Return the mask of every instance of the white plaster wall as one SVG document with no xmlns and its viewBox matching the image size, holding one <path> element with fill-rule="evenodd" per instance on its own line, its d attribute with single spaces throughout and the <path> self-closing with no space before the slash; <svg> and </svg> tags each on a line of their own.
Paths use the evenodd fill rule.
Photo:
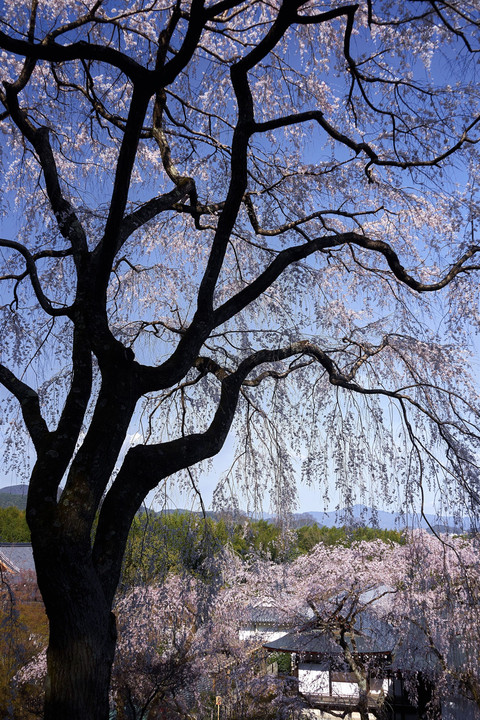
<svg viewBox="0 0 480 720">
<path fill-rule="evenodd" d="M 392 681 L 388 679 L 372 678 L 370 681 L 370 696 L 377 697 L 381 695 L 387 695 L 392 684 Z"/>
<path fill-rule="evenodd" d="M 305 709 L 300 711 L 300 718 L 303 720 L 338 720 L 338 715 L 332 714 L 327 711 L 323 710 L 313 709 Z M 347 715 L 346 720 L 361 720 L 360 713 L 355 711 Z M 371 712 L 368 715 L 369 720 L 376 720 L 375 716 Z"/>
<path fill-rule="evenodd" d="M 300 663 L 298 669 L 299 691 L 306 694 L 312 694 L 329 695 L 329 672 L 323 669 L 323 666 L 315 664 L 309 663 L 308 664 Z"/>
<path fill-rule="evenodd" d="M 285 635 L 285 630 L 281 631 L 276 631 L 269 629 L 260 628 L 256 631 L 252 629 L 244 629 L 239 631 L 239 640 L 244 641 L 254 639 L 258 639 L 265 643 L 273 641 Z"/>
<path fill-rule="evenodd" d="M 359 688 L 357 683 L 341 682 L 332 682 L 332 696 L 353 697 L 358 697 L 359 693 Z"/>
</svg>

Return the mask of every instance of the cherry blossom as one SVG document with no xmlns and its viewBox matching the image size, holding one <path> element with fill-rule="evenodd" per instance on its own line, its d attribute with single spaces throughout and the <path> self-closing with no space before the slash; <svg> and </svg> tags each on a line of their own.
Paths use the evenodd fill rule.
<svg viewBox="0 0 480 720">
<path fill-rule="evenodd" d="M 1 201 L 0 381 L 5 399 L 3 422 L 7 470 L 30 475 L 28 515 L 40 587 L 51 623 L 45 718 L 106 718 L 116 633 L 112 610 L 130 524 L 149 491 L 172 482 L 201 496 L 202 474 L 231 432 L 237 441 L 230 470 L 218 485 L 214 502 L 230 509 L 240 502 L 257 511 L 268 492 L 274 509 L 283 516 L 295 503 L 299 463 L 305 478 L 349 504 L 369 497 L 423 507 L 426 492 L 439 498 L 439 509 L 475 516 L 478 500 L 479 404 L 472 337 L 478 328 L 478 148 L 480 117 L 475 62 L 478 50 L 476 4 L 395 2 L 328 3 L 254 0 L 118 2 L 111 0 L 23 0 L 3 3 L 0 18 L 1 161 L 5 191 Z"/>
</svg>

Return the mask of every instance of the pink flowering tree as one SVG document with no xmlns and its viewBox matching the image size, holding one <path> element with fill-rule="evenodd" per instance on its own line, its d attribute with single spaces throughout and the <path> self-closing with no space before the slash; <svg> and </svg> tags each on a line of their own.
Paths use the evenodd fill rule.
<svg viewBox="0 0 480 720">
<path fill-rule="evenodd" d="M 298 699 L 291 693 L 287 698 L 285 690 L 288 680 L 280 680 L 266 673 L 266 661 L 260 638 L 244 639 L 241 632 L 248 622 L 248 607 L 243 604 L 246 597 L 244 585 L 251 583 L 252 596 L 257 593 L 257 601 L 261 602 L 264 596 L 259 590 L 261 583 L 259 569 L 253 570 L 227 552 L 217 570 L 226 583 L 216 590 L 190 575 L 171 575 L 160 585 L 134 586 L 118 597 L 114 609 L 117 619 L 118 638 L 110 688 L 110 706 L 119 720 L 151 720 L 160 718 L 210 718 L 217 697 L 221 698 L 223 718 L 231 720 L 290 717 L 291 710 L 298 706 Z M 47 672 L 46 653 L 44 649 L 17 673 L 14 682 L 15 692 L 27 706 L 31 697 L 38 698 Z"/>
<path fill-rule="evenodd" d="M 352 674 L 358 687 L 358 696 L 352 697 L 350 710 L 354 707 L 363 720 L 367 719 L 372 712 L 382 715 L 384 695 L 379 694 L 375 705 L 370 701 L 371 675 L 383 678 L 386 671 L 385 662 L 389 650 L 393 650 L 393 628 L 385 621 L 401 580 L 401 570 L 406 564 L 398 562 L 398 549 L 394 544 L 374 541 L 355 543 L 350 547 L 337 546 L 327 547 L 320 543 L 309 553 L 292 562 L 280 565 L 260 560 L 248 566 L 240 566 L 230 575 L 228 587 L 219 597 L 218 602 L 222 612 L 214 616 L 213 622 L 234 630 L 231 618 L 236 617 L 239 624 L 236 637 L 241 637 L 240 630 L 248 626 L 249 612 L 261 609 L 276 618 L 276 631 L 298 633 L 298 647 L 302 647 L 302 638 L 316 636 L 324 641 L 325 652 L 323 660 L 330 663 L 333 668 L 346 670 Z M 299 707 L 309 707 L 309 696 L 287 691 L 282 677 L 274 681 L 270 678 L 272 695 L 275 699 L 277 712 L 290 712 L 295 703 Z M 362 626 L 367 633 L 372 646 L 383 648 L 384 652 L 367 653 L 357 646 L 358 637 L 362 637 Z M 253 634 L 248 638 L 252 648 L 261 646 L 273 638 Z M 236 641 L 240 652 L 245 656 L 245 643 Z M 250 677 L 250 692 L 255 685 L 254 678 Z M 375 687 L 383 685 L 381 679 Z"/>
<path fill-rule="evenodd" d="M 151 585 L 131 588 L 116 601 L 115 610 L 117 618 L 118 638 L 110 690 L 110 704 L 119 720 L 146 720 L 153 717 L 186 718 L 201 675 L 197 655 L 199 648 L 197 633 L 200 622 L 199 601 L 201 586 L 193 578 L 185 579 L 172 575 L 160 586 Z M 46 652 L 45 648 L 18 672 L 14 680 L 15 691 L 28 706 L 29 696 L 40 692 L 47 673 Z"/>
<path fill-rule="evenodd" d="M 355 667 L 355 657 L 350 657 L 349 648 L 342 640 L 342 631 L 350 632 L 356 619 L 363 611 L 371 612 L 390 626 L 394 637 L 394 667 L 401 671 L 413 704 L 419 703 L 418 691 L 425 680 L 433 692 L 427 710 L 434 713 L 440 704 L 459 700 L 462 695 L 477 706 L 479 701 L 480 673 L 479 657 L 480 569 L 477 540 L 464 537 L 437 537 L 424 531 L 414 531 L 407 535 L 405 544 L 375 542 L 354 544 L 351 548 L 327 548 L 319 544 L 309 555 L 300 557 L 291 567 L 296 588 L 314 613 L 313 626 L 324 632 L 336 632 L 339 645 L 352 671 L 358 674 L 358 684 L 362 687 L 362 677 L 369 668 Z"/>
<path fill-rule="evenodd" d="M 361 690 L 366 691 L 367 674 L 374 668 L 363 663 L 351 652 L 353 645 L 348 639 L 362 613 L 373 613 L 381 622 L 378 626 L 379 633 L 388 625 L 392 630 L 394 668 L 400 671 L 412 703 L 426 705 L 422 710 L 435 716 L 439 706 L 450 702 L 461 703 L 464 696 L 471 707 L 480 707 L 480 669 L 478 649 L 480 642 L 480 569 L 477 540 L 464 537 L 437 537 L 424 531 L 409 532 L 406 544 L 374 542 L 353 544 L 350 548 L 316 546 L 310 554 L 299 558 L 291 567 L 297 602 L 303 597 L 315 615 L 309 625 L 321 632 L 336 635 L 336 642 Z M 418 696 L 426 682 L 429 689 L 425 697 Z M 358 710 L 366 716 L 366 707 L 361 708 L 362 692 Z"/>
<path fill-rule="evenodd" d="M 395 601 L 389 612 L 390 620 L 398 629 L 403 640 L 398 647 L 398 662 L 411 669 L 413 681 L 419 671 L 430 682 L 434 692 L 434 701 L 446 703 L 464 697 L 474 706 L 480 709 L 480 667 L 478 650 L 480 641 L 480 567 L 477 541 L 461 537 L 453 538 L 448 537 L 436 538 L 424 532 L 417 531 L 411 535 L 409 543 L 400 549 L 395 562 L 402 570 L 403 575 Z M 411 688 L 415 694 L 415 681 Z"/>
<path fill-rule="evenodd" d="M 473 506 L 477 503 L 478 396 L 469 374 L 468 336 L 477 318 L 477 221 L 479 104 L 474 74 L 476 12 L 456 2 L 396 3 L 382 0 L 353 4 L 293 0 L 143 1 L 22 0 L 3 2 L 0 16 L 2 169 L 0 282 L 2 287 L 0 382 L 3 387 L 6 461 L 10 469 L 30 476 L 27 512 L 39 582 L 50 623 L 45 719 L 106 720 L 117 629 L 112 609 L 130 524 L 147 493 L 172 478 L 200 492 L 201 463 L 220 451 L 233 425 L 240 445 L 233 466 L 250 501 L 256 504 L 271 477 L 274 503 L 283 510 L 295 500 L 293 455 L 304 458 L 308 477 L 335 477 L 346 502 L 353 500 L 352 476 L 361 490 L 376 476 L 386 500 L 397 494 L 389 478 L 403 479 L 409 497 L 421 498 L 423 481 L 448 490 L 448 500 Z M 226 483 L 219 486 L 216 501 L 230 503 Z"/>
<path fill-rule="evenodd" d="M 304 624 L 304 629 L 324 637 L 331 653 L 325 660 L 329 660 L 333 667 L 340 665 L 347 669 L 358 688 L 358 695 L 351 701 L 362 720 L 367 720 L 372 715 L 383 717 L 386 692 L 376 693 L 376 700 L 374 704 L 370 696 L 372 677 L 380 677 L 378 688 L 383 688 L 382 682 L 388 671 L 389 656 L 395 645 L 393 628 L 386 622 L 387 610 L 395 600 L 401 575 L 397 559 L 399 545 L 377 541 L 353 543 L 351 547 L 326 547 L 321 544 L 317 545 L 309 555 L 300 558 L 291 566 L 292 578 L 300 578 L 299 597 L 310 610 L 310 618 Z M 358 643 L 366 640 L 368 646 L 376 649 L 370 654 Z"/>
<path fill-rule="evenodd" d="M 171 576 L 160 586 L 133 587 L 115 606 L 119 634 L 112 676 L 111 697 L 119 720 L 142 720 L 153 717 L 186 717 L 201 684 L 201 649 L 199 645 L 198 632 L 201 622 L 202 586 L 192 578 L 182 579 L 177 576 Z"/>
</svg>

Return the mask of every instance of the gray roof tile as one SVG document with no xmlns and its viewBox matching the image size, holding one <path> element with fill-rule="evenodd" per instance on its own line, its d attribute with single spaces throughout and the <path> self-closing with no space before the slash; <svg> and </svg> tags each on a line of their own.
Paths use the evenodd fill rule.
<svg viewBox="0 0 480 720">
<path fill-rule="evenodd" d="M 32 547 L 30 543 L 0 543 L 0 561 L 2 561 L 15 572 L 27 570 L 35 571 L 35 566 L 33 556 Z"/>
</svg>

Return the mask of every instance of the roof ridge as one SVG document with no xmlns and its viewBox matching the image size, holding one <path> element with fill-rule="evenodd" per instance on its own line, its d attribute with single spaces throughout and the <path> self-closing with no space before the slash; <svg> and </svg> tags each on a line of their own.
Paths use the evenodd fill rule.
<svg viewBox="0 0 480 720">
<path fill-rule="evenodd" d="M 13 572 L 21 573 L 20 572 L 20 568 L 15 565 L 9 558 L 0 551 L 0 560 L 7 568 Z"/>
</svg>

